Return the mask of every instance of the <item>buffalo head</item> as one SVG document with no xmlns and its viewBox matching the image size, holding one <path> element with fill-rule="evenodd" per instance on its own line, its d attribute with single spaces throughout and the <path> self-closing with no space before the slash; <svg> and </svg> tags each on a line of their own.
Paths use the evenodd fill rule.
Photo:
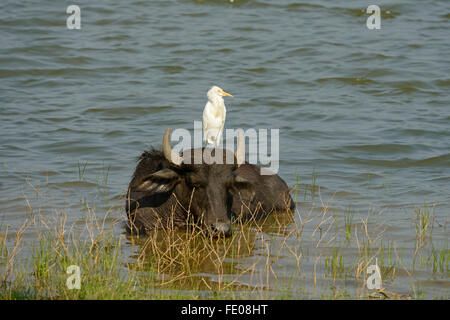
<svg viewBox="0 0 450 320">
<path fill-rule="evenodd" d="M 146 196 L 155 196 L 159 194 L 170 194 L 176 198 L 176 202 L 188 213 L 192 214 L 196 222 L 214 236 L 227 236 L 231 234 L 231 218 L 232 197 L 238 193 L 245 192 L 251 196 L 254 192 L 251 183 L 244 178 L 232 173 L 244 162 L 245 152 L 244 137 L 240 131 L 238 135 L 238 145 L 235 153 L 225 149 L 213 149 L 201 148 L 187 150 L 180 154 L 173 151 L 170 142 L 170 129 L 167 129 L 164 135 L 162 151 L 167 164 L 150 173 L 136 177 L 130 187 L 131 192 L 145 193 Z M 194 159 L 204 159 L 206 153 L 215 159 L 220 159 L 220 161 L 195 163 Z M 231 157 L 232 163 L 227 162 Z"/>
</svg>

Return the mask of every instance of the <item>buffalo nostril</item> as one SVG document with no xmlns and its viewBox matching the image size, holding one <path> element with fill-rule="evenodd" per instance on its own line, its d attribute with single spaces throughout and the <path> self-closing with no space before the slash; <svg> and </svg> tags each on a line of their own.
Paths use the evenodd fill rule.
<svg viewBox="0 0 450 320">
<path fill-rule="evenodd" d="M 231 235 L 231 224 L 219 222 L 212 225 L 211 226 L 212 232 L 213 230 L 214 235 L 222 235 L 227 236 Z"/>
</svg>

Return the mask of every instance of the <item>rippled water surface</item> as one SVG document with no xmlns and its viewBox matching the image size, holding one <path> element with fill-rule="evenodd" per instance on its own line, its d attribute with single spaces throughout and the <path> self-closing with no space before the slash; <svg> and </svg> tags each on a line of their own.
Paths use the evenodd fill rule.
<svg viewBox="0 0 450 320">
<path fill-rule="evenodd" d="M 445 0 L 423 1 L 379 1 L 382 17 L 380 30 L 367 30 L 367 1 L 234 0 L 120 1 L 76 1 L 81 9 L 81 30 L 68 30 L 66 26 L 66 4 L 52 1 L 3 1 L 0 6 L 0 220 L 16 231 L 29 212 L 27 200 L 32 201 L 36 190 L 47 190 L 45 199 L 33 204 L 46 212 L 65 209 L 70 223 L 80 219 L 84 200 L 93 202 L 100 217 L 109 205 L 123 196 L 139 154 L 151 146 L 160 147 L 165 127 L 193 129 L 193 120 L 200 120 L 209 86 L 217 84 L 236 98 L 227 100 L 227 128 L 280 128 L 280 176 L 293 188 L 298 181 L 298 208 L 321 205 L 320 197 L 341 217 L 348 208 L 363 215 L 370 211 L 382 211 L 389 237 L 398 241 L 400 247 L 414 248 L 416 232 L 412 221 L 415 207 L 434 206 L 434 240 L 448 252 L 448 220 L 450 208 L 450 175 L 449 32 L 450 2 Z M 429 297 L 448 294 L 448 273 L 438 276 L 425 273 Z M 279 259 L 279 268 L 290 269 L 296 261 Z M 410 283 L 406 281 L 397 288 L 407 294 Z M 306 194 L 315 185 L 316 195 Z M 26 239 L 34 241 L 31 231 Z"/>
</svg>

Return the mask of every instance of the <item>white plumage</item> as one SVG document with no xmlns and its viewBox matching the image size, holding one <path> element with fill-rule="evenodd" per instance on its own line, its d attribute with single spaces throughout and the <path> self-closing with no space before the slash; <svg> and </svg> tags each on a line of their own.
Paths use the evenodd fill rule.
<svg viewBox="0 0 450 320">
<path fill-rule="evenodd" d="M 205 106 L 203 113 L 203 140 L 209 145 L 216 147 L 218 147 L 221 141 L 222 134 L 226 117 L 226 110 L 224 102 L 223 96 L 228 96 L 233 97 L 232 95 L 224 91 L 220 87 L 214 86 L 207 92 L 208 101 Z"/>
</svg>

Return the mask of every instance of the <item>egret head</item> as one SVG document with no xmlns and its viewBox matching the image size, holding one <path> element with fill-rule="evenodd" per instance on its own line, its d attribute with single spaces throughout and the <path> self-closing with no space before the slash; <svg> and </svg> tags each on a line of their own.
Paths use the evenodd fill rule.
<svg viewBox="0 0 450 320">
<path fill-rule="evenodd" d="M 219 97 L 227 96 L 232 97 L 233 97 L 232 95 L 224 91 L 224 90 L 217 86 L 212 86 L 214 87 L 211 87 L 207 94 L 207 96 L 209 100 L 213 101 Z"/>
</svg>

